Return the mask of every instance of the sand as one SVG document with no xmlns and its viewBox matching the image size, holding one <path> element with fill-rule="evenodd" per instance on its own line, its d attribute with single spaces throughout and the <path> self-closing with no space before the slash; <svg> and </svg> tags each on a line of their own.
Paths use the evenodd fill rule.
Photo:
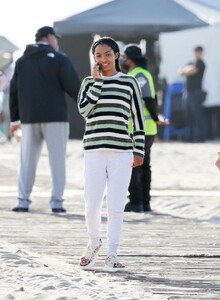
<svg viewBox="0 0 220 300">
<path fill-rule="evenodd" d="M 47 152 L 44 147 L 38 169 L 35 187 L 33 192 L 31 212 L 27 215 L 13 213 L 9 210 L 16 204 L 17 188 L 17 175 L 19 152 L 19 145 L 15 143 L 0 145 L 0 208 L 2 212 L 2 218 L 0 228 L 1 235 L 0 256 L 0 299 L 40 299 L 62 300 L 75 299 L 120 299 L 124 300 L 147 299 L 157 300 L 170 299 L 206 299 L 201 296 L 197 298 L 185 298 L 160 295 L 144 288 L 144 279 L 135 278 L 135 266 L 141 267 L 141 255 L 138 259 L 138 252 L 132 252 L 126 245 L 122 247 L 121 253 L 125 253 L 125 257 L 132 265 L 129 275 L 116 277 L 103 273 L 101 264 L 95 272 L 86 272 L 79 269 L 78 262 L 80 256 L 87 241 L 84 219 L 83 186 L 83 158 L 82 145 L 80 141 L 70 141 L 68 146 L 67 163 L 67 182 L 65 194 L 65 205 L 70 213 L 62 217 L 55 217 L 51 215 L 48 202 L 50 191 L 50 175 Z M 140 214 L 126 215 L 125 238 L 128 242 L 130 228 L 138 228 L 139 233 L 131 243 L 139 243 L 142 233 L 148 225 L 155 229 L 157 243 L 161 243 L 160 238 L 163 234 L 162 228 L 158 225 L 161 219 L 169 225 L 169 216 L 173 216 L 171 223 L 183 226 L 184 222 L 177 218 L 187 219 L 192 229 L 195 224 L 206 224 L 219 231 L 220 225 L 220 173 L 214 164 L 219 150 L 219 144 L 215 143 L 197 144 L 169 143 L 155 143 L 152 149 L 152 169 L 153 173 L 152 190 L 152 207 L 154 212 L 148 215 Z M 144 256 L 159 255 L 161 250 L 157 253 L 148 249 L 140 249 L 140 255 L 144 251 Z M 71 254 L 70 239 L 73 238 L 74 255 Z M 184 253 L 191 252 L 193 248 L 187 246 Z M 161 264 L 159 274 L 166 271 Z M 177 257 L 175 246 L 170 245 Z M 153 265 L 149 265 L 152 273 L 155 267 Z M 148 243 L 153 247 L 155 245 L 149 239 Z M 105 258 L 103 252 L 101 259 L 102 264 Z M 104 204 L 104 219 L 106 216 L 106 208 Z M 145 271 L 144 278 L 151 275 Z M 132 264 L 132 255 L 137 255 Z M 207 299 L 219 299 L 212 297 L 207 295 Z M 139 279 L 140 285 L 136 284 Z M 159 263 L 155 261 L 155 266 Z"/>
</svg>

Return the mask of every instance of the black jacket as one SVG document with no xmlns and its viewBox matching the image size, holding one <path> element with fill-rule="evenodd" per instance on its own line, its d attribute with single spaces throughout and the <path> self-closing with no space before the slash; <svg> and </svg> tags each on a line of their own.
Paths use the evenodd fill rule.
<svg viewBox="0 0 220 300">
<path fill-rule="evenodd" d="M 17 60 L 13 76 L 10 85 L 10 109 L 11 121 L 15 121 L 19 120 L 23 123 L 63 122 L 68 120 L 67 107 L 67 103 L 65 97 L 65 92 L 67 93 L 76 100 L 80 86 L 80 80 L 70 60 L 63 54 L 54 50 L 51 46 L 42 44 L 28 45 L 22 57 Z"/>
</svg>

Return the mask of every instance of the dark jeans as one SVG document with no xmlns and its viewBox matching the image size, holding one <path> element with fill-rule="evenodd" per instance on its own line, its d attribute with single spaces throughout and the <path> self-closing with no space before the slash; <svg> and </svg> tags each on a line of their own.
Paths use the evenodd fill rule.
<svg viewBox="0 0 220 300">
<path fill-rule="evenodd" d="M 151 178 L 151 172 L 150 157 L 151 147 L 154 141 L 155 137 L 155 135 L 149 135 L 145 136 L 145 156 L 143 165 L 140 167 L 133 168 L 132 175 L 129 187 L 129 193 L 130 203 L 133 205 L 142 205 L 145 207 L 149 204 L 150 200 Z"/>
<path fill-rule="evenodd" d="M 205 120 L 204 109 L 202 103 L 202 96 L 201 91 L 197 90 L 199 91 L 193 91 L 188 93 L 187 98 L 187 104 L 186 108 L 187 116 L 186 115 L 187 121 L 187 123 L 189 130 L 188 142 L 204 142 L 206 137 L 206 124 Z"/>
</svg>

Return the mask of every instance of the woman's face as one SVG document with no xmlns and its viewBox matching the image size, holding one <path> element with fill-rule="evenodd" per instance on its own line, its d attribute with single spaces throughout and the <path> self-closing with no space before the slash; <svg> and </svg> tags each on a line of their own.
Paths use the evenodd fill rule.
<svg viewBox="0 0 220 300">
<path fill-rule="evenodd" d="M 99 65 L 102 71 L 103 72 L 105 73 L 111 71 L 115 71 L 115 61 L 118 57 L 118 53 L 114 53 L 113 49 L 107 45 L 106 45 L 102 44 L 104 45 L 99 45 L 95 48 L 94 57 L 95 60 Z"/>
</svg>

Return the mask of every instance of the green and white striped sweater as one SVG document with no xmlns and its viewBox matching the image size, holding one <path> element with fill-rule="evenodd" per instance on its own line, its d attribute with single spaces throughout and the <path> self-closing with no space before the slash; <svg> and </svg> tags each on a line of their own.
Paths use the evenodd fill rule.
<svg viewBox="0 0 220 300">
<path fill-rule="evenodd" d="M 125 151 L 129 152 L 134 151 L 133 153 L 144 157 L 145 131 L 143 117 L 141 92 L 138 83 L 134 77 L 120 72 L 115 75 L 116 76 L 106 77 L 103 76 L 101 79 L 95 79 L 92 77 L 86 77 L 82 83 L 78 98 L 78 106 L 80 114 L 86 119 L 86 129 L 83 141 L 85 151 L 110 150 L 118 151 L 122 152 Z M 134 126 L 133 139 L 129 134 L 128 128 L 129 118 L 132 116 Z"/>
</svg>

